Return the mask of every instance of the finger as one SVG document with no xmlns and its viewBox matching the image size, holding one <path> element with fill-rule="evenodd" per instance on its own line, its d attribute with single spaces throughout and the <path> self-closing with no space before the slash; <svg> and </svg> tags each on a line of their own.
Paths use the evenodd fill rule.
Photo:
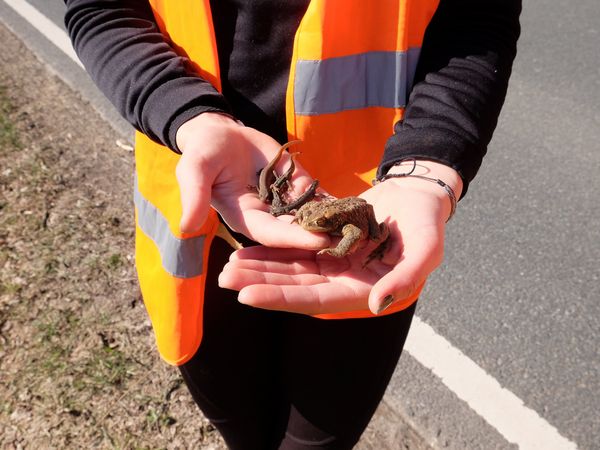
<svg viewBox="0 0 600 450">
<path fill-rule="evenodd" d="M 318 267 L 316 263 L 312 261 L 270 261 L 251 259 L 234 259 L 227 263 L 222 271 L 237 270 L 244 269 L 265 272 L 277 273 L 289 275 L 308 274 L 315 274 L 319 273 Z"/>
<path fill-rule="evenodd" d="M 418 293 L 430 273 L 440 264 L 443 253 L 443 242 L 437 233 L 432 234 L 424 232 L 421 236 L 411 236 L 409 245 L 405 247 L 404 252 L 398 263 L 373 286 L 369 296 L 369 309 L 376 314 L 380 313 L 392 304 L 412 297 Z"/>
<path fill-rule="evenodd" d="M 369 296 L 369 309 L 375 314 L 379 314 L 392 305 L 405 300 L 412 299 L 419 291 L 426 278 L 422 273 L 415 273 L 408 271 L 402 265 L 398 265 L 396 269 L 391 271 L 383 277 L 379 281 L 373 288 Z"/>
<path fill-rule="evenodd" d="M 242 212 L 243 219 L 242 232 L 252 239 L 266 246 L 284 248 L 296 248 L 310 250 L 315 250 L 324 248 L 329 245 L 329 239 L 328 235 L 321 233 L 313 233 L 305 230 L 295 223 L 288 223 L 273 216 L 267 212 L 255 209 L 247 210 Z"/>
<path fill-rule="evenodd" d="M 176 176 L 179 184 L 182 210 L 182 216 L 180 222 L 180 228 L 182 232 L 193 232 L 199 230 L 204 223 L 208 214 L 211 196 L 211 188 L 212 180 L 208 180 L 201 171 L 187 161 L 182 158 L 176 168 Z"/>
<path fill-rule="evenodd" d="M 230 261 L 247 259 L 252 260 L 279 261 L 284 263 L 300 261 L 305 262 L 315 262 L 315 251 L 297 249 L 275 248 L 260 246 L 253 246 L 251 247 L 246 247 L 233 252 L 230 257 Z"/>
<path fill-rule="evenodd" d="M 316 180 L 306 173 L 302 173 L 300 174 L 296 173 L 291 179 L 291 183 L 292 189 L 289 194 L 292 200 L 296 199 L 305 193 L 313 183 Z M 318 196 L 330 196 L 319 184 L 317 179 L 317 185 L 316 192 Z"/>
<path fill-rule="evenodd" d="M 317 314 L 333 313 L 357 310 L 363 310 L 367 308 L 367 298 L 370 286 L 366 284 L 356 284 L 337 282 L 326 282 L 312 285 L 279 285 L 258 284 L 250 285 L 241 289 L 238 298 L 239 302 L 256 307 L 266 309 L 293 312 L 312 315 Z"/>
<path fill-rule="evenodd" d="M 327 281 L 326 277 L 318 274 L 292 274 L 294 275 L 258 271 L 249 269 L 235 268 L 225 270 L 219 275 L 218 282 L 220 287 L 239 291 L 243 288 L 252 285 L 259 285 L 263 284 L 272 285 L 312 285 L 325 282 Z"/>
</svg>

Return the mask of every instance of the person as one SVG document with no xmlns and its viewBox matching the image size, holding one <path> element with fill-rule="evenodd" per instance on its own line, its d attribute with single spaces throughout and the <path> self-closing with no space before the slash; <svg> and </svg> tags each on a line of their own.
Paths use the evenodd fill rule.
<svg viewBox="0 0 600 450">
<path fill-rule="evenodd" d="M 358 0 L 222 1 L 212 0 L 66 0 L 65 22 L 77 53 L 95 82 L 136 130 L 136 264 L 146 307 L 153 323 L 158 349 L 164 360 L 178 366 L 194 400 L 232 449 L 352 448 L 362 435 L 385 391 L 400 356 L 421 289 L 428 275 L 442 263 L 445 224 L 476 174 L 494 130 L 505 97 L 519 33 L 520 0 L 451 0 L 362 2 Z M 257 172 L 271 161 L 282 143 L 300 138 L 290 197 L 297 197 L 317 178 L 324 192 L 339 197 L 357 194 L 372 204 L 377 220 L 388 225 L 392 241 L 383 258 L 361 266 L 367 248 L 340 259 L 317 253 L 335 242 L 327 234 L 306 231 L 287 215 L 275 218 L 250 186 L 257 185 Z M 234 251 L 219 235 L 223 222 L 244 248 Z M 279 174 L 290 164 L 287 152 L 274 168 Z"/>
</svg>

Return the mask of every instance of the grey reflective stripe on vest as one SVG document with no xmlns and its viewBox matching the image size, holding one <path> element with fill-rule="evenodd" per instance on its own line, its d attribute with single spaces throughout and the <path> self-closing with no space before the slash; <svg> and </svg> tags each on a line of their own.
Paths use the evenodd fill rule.
<svg viewBox="0 0 600 450">
<path fill-rule="evenodd" d="M 143 197 L 138 188 L 136 179 L 134 194 L 134 201 L 138 215 L 138 224 L 141 229 L 156 245 L 160 253 L 164 270 L 177 278 L 190 278 L 203 274 L 203 253 L 205 236 L 201 236 L 183 239 L 177 237 L 172 234 L 166 219 L 156 207 Z"/>
<path fill-rule="evenodd" d="M 399 108 L 404 107 L 411 88 L 421 48 L 413 48 L 405 52 L 371 52 L 321 60 L 297 60 L 294 84 L 294 107 L 296 115 L 314 115 L 332 113 L 369 107 L 378 107 Z"/>
</svg>

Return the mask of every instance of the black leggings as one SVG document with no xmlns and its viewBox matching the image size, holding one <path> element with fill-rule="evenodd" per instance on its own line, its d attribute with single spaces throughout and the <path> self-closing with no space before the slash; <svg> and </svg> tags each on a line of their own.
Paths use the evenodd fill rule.
<svg viewBox="0 0 600 450">
<path fill-rule="evenodd" d="M 216 238 L 211 250 L 211 266 L 209 270 L 204 309 L 204 338 L 196 355 L 179 369 L 194 399 L 205 415 L 221 433 L 230 449 L 257 450 L 278 449 L 348 449 L 353 447 L 368 424 L 384 393 L 401 353 L 416 305 L 401 312 L 382 317 L 365 319 L 325 320 L 297 314 L 260 310 L 236 302 L 236 292 L 221 289 L 216 286 L 216 279 L 230 252 L 222 240 Z"/>
</svg>

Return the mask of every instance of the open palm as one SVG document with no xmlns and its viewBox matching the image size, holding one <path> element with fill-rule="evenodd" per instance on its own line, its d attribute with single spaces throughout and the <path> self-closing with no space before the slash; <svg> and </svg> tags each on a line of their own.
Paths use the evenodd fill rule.
<svg viewBox="0 0 600 450">
<path fill-rule="evenodd" d="M 365 257 L 370 250 L 369 246 L 351 255 L 340 259 L 325 255 L 318 255 L 316 251 L 280 249 L 260 246 L 240 250 L 234 253 L 218 279 L 221 287 L 239 290 L 239 301 L 256 307 L 310 314 L 321 314 L 370 309 L 374 313 L 380 310 L 383 302 L 392 296 L 395 301 L 402 301 L 416 295 L 429 274 L 441 263 L 443 257 L 444 225 L 448 213 L 449 205 L 444 193 L 436 186 L 417 180 L 392 180 L 379 184 L 360 195 L 372 204 L 378 221 L 386 221 L 390 229 L 392 245 L 381 261 L 372 261 L 366 268 L 361 267 Z"/>
<path fill-rule="evenodd" d="M 182 213 L 180 227 L 183 232 L 194 232 L 203 224 L 211 206 L 218 211 L 231 228 L 262 244 L 272 246 L 307 248 L 314 249 L 327 244 L 329 238 L 312 234 L 297 226 L 278 219 L 269 214 L 269 208 L 249 186 L 257 184 L 257 172 L 269 162 L 280 148 L 280 144 L 265 134 L 251 128 L 241 126 L 228 117 L 210 113 L 205 113 L 185 123 L 178 131 L 178 144 L 183 153 L 176 170 L 181 195 Z M 297 162 L 292 184 L 296 190 L 290 194 L 297 197 L 312 179 Z M 289 155 L 283 156 L 277 169 L 280 173 L 289 160 Z"/>
</svg>

